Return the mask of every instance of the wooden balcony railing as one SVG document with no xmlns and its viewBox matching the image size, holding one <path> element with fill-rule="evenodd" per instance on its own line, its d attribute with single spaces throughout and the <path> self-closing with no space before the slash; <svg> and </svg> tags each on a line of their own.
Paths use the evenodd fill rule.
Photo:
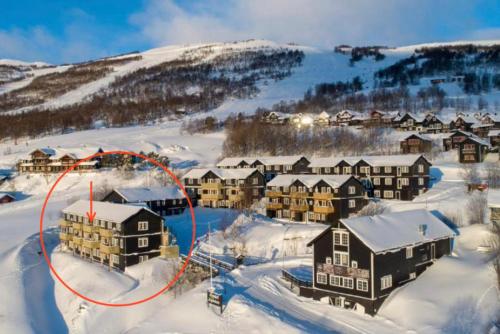
<svg viewBox="0 0 500 334">
<path fill-rule="evenodd" d="M 119 246 L 115 246 L 107 245 L 101 243 L 100 246 L 100 252 L 104 253 L 105 254 L 119 254 L 120 251 Z"/>
<path fill-rule="evenodd" d="M 90 240 L 84 239 L 83 242 L 83 247 L 95 249 L 93 248 L 99 248 L 100 246 L 100 241 Z"/>
<path fill-rule="evenodd" d="M 284 194 L 280 191 L 267 190 L 266 193 L 266 197 L 280 197 Z"/>
<path fill-rule="evenodd" d="M 275 210 L 280 209 L 284 208 L 282 203 L 275 203 L 271 202 L 266 205 L 267 209 Z"/>
<path fill-rule="evenodd" d="M 326 214 L 333 213 L 334 211 L 334 207 L 330 207 L 314 206 L 313 210 L 315 213 Z"/>
<path fill-rule="evenodd" d="M 308 193 L 306 192 L 290 192 L 290 197 L 293 198 L 306 198 L 308 197 Z"/>
<path fill-rule="evenodd" d="M 290 210 L 293 211 L 301 211 L 303 212 L 308 211 L 308 205 L 306 204 L 293 204 L 291 205 L 290 206 Z"/>
<path fill-rule="evenodd" d="M 62 231 L 59 235 L 61 241 L 71 241 L 73 237 L 72 235 L 67 233 L 62 233 Z"/>
<path fill-rule="evenodd" d="M 332 193 L 322 193 L 316 192 L 313 194 L 313 198 L 316 200 L 330 200 L 334 198 L 334 194 Z"/>
</svg>

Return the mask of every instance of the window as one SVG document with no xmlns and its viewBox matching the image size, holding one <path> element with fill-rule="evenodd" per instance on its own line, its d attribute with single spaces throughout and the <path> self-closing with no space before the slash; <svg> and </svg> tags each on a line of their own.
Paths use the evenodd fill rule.
<svg viewBox="0 0 500 334">
<path fill-rule="evenodd" d="M 404 173 L 409 173 L 409 167 L 407 166 L 402 166 L 401 168 L 401 172 Z"/>
<path fill-rule="evenodd" d="M 423 164 L 419 164 L 418 167 L 418 172 L 420 173 L 424 173 L 424 166 Z"/>
<path fill-rule="evenodd" d="M 391 173 L 392 169 L 392 167 L 390 166 L 385 166 L 384 168 L 384 172 L 387 173 Z"/>
<path fill-rule="evenodd" d="M 346 252 L 344 252 L 334 251 L 334 265 L 342 266 L 346 266 L 345 267 L 349 266 L 349 254 Z"/>
<path fill-rule="evenodd" d="M 402 178 L 401 181 L 401 185 L 404 186 L 408 186 L 409 184 L 409 179 L 407 178 Z"/>
<path fill-rule="evenodd" d="M 259 189 L 253 189 L 253 196 L 258 196 L 259 194 Z"/>
<path fill-rule="evenodd" d="M 380 178 L 376 177 L 378 178 L 374 178 L 373 180 L 373 184 L 376 185 L 380 185 Z"/>
<path fill-rule="evenodd" d="M 147 261 L 149 257 L 147 256 L 149 255 L 140 255 L 139 258 L 139 263 L 141 263 Z"/>
<path fill-rule="evenodd" d="M 334 234 L 334 245 L 338 245 L 347 246 L 349 245 L 349 233 L 347 232 L 339 231 L 335 231 Z"/>
<path fill-rule="evenodd" d="M 357 261 L 351 261 L 351 267 L 354 268 L 358 268 L 358 264 Z"/>
<path fill-rule="evenodd" d="M 416 274 L 417 273 L 413 272 L 409 274 L 409 279 L 415 279 L 416 278 Z"/>
<path fill-rule="evenodd" d="M 383 196 L 384 194 L 384 198 L 388 198 L 391 199 L 395 196 L 393 196 L 393 191 L 384 191 Z"/>
<path fill-rule="evenodd" d="M 146 221 L 141 221 L 139 222 L 138 223 L 138 231 L 147 231 L 148 229 L 148 222 Z"/>
<path fill-rule="evenodd" d="M 350 167 L 343 167 L 343 174 L 351 174 L 352 172 L 352 168 Z"/>
<path fill-rule="evenodd" d="M 334 172 L 335 174 L 339 174 L 339 167 L 334 167 Z"/>
<path fill-rule="evenodd" d="M 413 257 L 413 248 L 411 247 L 407 247 L 406 250 L 406 259 L 409 259 Z"/>
<path fill-rule="evenodd" d="M 381 290 L 383 290 L 392 287 L 392 275 L 388 275 L 381 277 Z"/>
<path fill-rule="evenodd" d="M 148 246 L 148 238 L 146 237 L 142 237 L 144 238 L 138 238 L 138 246 L 139 248 L 143 248 Z"/>
<path fill-rule="evenodd" d="M 356 289 L 360 291 L 368 291 L 368 280 L 364 279 L 357 279 L 357 284 Z"/>
<path fill-rule="evenodd" d="M 111 254 L 111 262 L 114 264 L 119 265 L 119 256 L 115 254 Z"/>
<path fill-rule="evenodd" d="M 423 186 L 424 184 L 424 178 L 418 178 L 418 184 L 419 186 Z"/>
<path fill-rule="evenodd" d="M 259 181 L 257 177 L 253 177 L 255 178 L 252 178 L 252 184 L 254 185 L 258 185 L 259 182 L 257 181 Z"/>
<path fill-rule="evenodd" d="M 380 167 L 373 167 L 373 172 L 376 173 L 380 173 Z"/>
<path fill-rule="evenodd" d="M 350 208 L 355 208 L 356 206 L 356 201 L 355 199 L 351 199 L 351 201 L 350 199 L 348 203 L 349 207 Z"/>
<path fill-rule="evenodd" d="M 322 284 L 327 284 L 327 275 L 323 273 L 317 273 L 317 283 Z"/>
<path fill-rule="evenodd" d="M 379 198 L 380 198 L 380 190 L 374 190 L 374 197 Z"/>
<path fill-rule="evenodd" d="M 325 167 L 325 173 L 329 174 L 331 172 L 331 168 L 329 167 Z"/>
<path fill-rule="evenodd" d="M 340 276 L 332 275 L 330 275 L 330 285 L 340 287 L 351 289 L 353 289 L 353 278 Z"/>
<path fill-rule="evenodd" d="M 392 179 L 390 178 L 385 178 L 384 182 L 386 186 L 387 185 L 392 185 Z"/>
<path fill-rule="evenodd" d="M 326 257 L 326 261 L 325 259 L 326 264 L 332 264 L 332 258 L 330 257 Z"/>
<path fill-rule="evenodd" d="M 348 189 L 348 194 L 356 194 L 356 188 L 353 186 L 349 186 Z"/>
</svg>

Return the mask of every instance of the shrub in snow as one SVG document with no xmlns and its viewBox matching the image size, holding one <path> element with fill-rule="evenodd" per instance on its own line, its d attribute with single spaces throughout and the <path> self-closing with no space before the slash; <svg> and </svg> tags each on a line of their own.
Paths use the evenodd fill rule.
<svg viewBox="0 0 500 334">
<path fill-rule="evenodd" d="M 385 209 L 385 206 L 380 202 L 370 202 L 369 204 L 364 207 L 358 212 L 357 216 L 373 216 L 378 215 L 384 213 Z"/>
<path fill-rule="evenodd" d="M 469 224 L 485 224 L 487 217 L 487 206 L 488 204 L 486 195 L 482 192 L 474 191 L 469 197 L 467 204 L 467 209 L 469 217 Z"/>
</svg>

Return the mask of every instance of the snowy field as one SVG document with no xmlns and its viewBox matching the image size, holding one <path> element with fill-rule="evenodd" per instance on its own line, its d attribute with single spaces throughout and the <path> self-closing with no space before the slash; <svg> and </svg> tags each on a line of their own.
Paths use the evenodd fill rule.
<svg viewBox="0 0 500 334">
<path fill-rule="evenodd" d="M 231 210 L 195 209 L 200 250 L 224 256 L 230 256 L 244 249 L 252 263 L 215 279 L 216 286 L 225 290 L 226 305 L 223 315 L 205 305 L 208 280 L 183 293 L 168 292 L 147 303 L 127 308 L 113 308 L 94 305 L 75 296 L 53 278 L 43 258 L 39 254 L 39 217 L 43 198 L 56 177 L 18 176 L 0 187 L 0 191 L 16 190 L 25 196 L 24 200 L 0 206 L 0 300 L 9 302 L 0 303 L 0 333 L 147 333 L 168 332 L 191 333 L 332 333 L 458 333 L 471 324 L 486 325 L 500 310 L 498 292 L 494 285 L 494 273 L 487 254 L 477 253 L 476 247 L 487 242 L 489 234 L 487 225 L 460 228 L 453 255 L 440 260 L 415 281 L 395 291 L 375 317 L 354 313 L 297 296 L 280 277 L 281 268 L 290 269 L 312 265 L 311 250 L 304 245 L 324 229 L 325 225 L 290 223 L 272 220 L 259 215 L 247 216 Z M 74 288 L 96 299 L 117 303 L 141 298 L 158 290 L 169 281 L 175 271 L 175 265 L 159 259 L 129 268 L 124 274 L 109 271 L 99 266 L 75 258 L 58 250 L 57 220 L 61 209 L 78 198 L 86 198 L 90 179 L 97 186 L 145 185 L 148 179 L 142 173 L 132 180 L 125 179 L 117 171 L 70 175 L 61 182 L 49 203 L 45 217 L 44 235 L 51 260 L 61 276 Z M 0 144 L 0 169 L 10 168 L 15 161 L 35 148 L 43 146 L 77 148 L 85 141 L 87 147 L 101 147 L 106 150 L 118 149 L 152 151 L 167 155 L 180 166 L 213 165 L 220 154 L 224 133 L 190 136 L 180 134 L 178 123 L 166 123 L 156 126 L 93 130 L 20 142 L 16 145 L 10 142 Z M 466 217 L 464 210 L 467 198 L 459 166 L 449 154 L 437 159 L 431 173 L 438 179 L 431 190 L 411 202 L 383 201 L 389 211 L 423 208 Z M 182 251 L 187 251 L 186 237 L 191 231 L 188 212 L 169 219 L 168 225 L 175 232 Z M 205 237 L 209 225 L 213 232 L 210 241 Z"/>
</svg>

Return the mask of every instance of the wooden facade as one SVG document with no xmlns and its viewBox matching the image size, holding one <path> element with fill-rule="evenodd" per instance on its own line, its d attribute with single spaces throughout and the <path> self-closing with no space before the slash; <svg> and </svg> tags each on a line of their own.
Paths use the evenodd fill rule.
<svg viewBox="0 0 500 334">
<path fill-rule="evenodd" d="M 273 218 L 281 218 L 301 222 L 317 222 L 330 224 L 357 212 L 367 203 L 363 186 L 357 179 L 352 176 L 333 176 L 307 175 L 280 175 L 267 184 L 266 191 L 267 204 L 266 205 L 266 216 Z"/>
<path fill-rule="evenodd" d="M 0 193 L 0 205 L 3 204 L 14 202 L 17 199 L 14 196 L 7 193 Z"/>
<path fill-rule="evenodd" d="M 334 306 L 366 312 L 371 315 L 376 314 L 385 299 L 397 288 L 415 279 L 439 258 L 451 253 L 454 232 L 426 210 L 409 211 L 371 217 L 360 217 L 348 219 L 342 219 L 327 229 L 307 245 L 313 247 L 313 268 L 312 287 L 300 286 L 300 295 L 318 300 L 325 300 Z M 396 232 L 390 225 L 396 222 L 401 225 Z"/>
<path fill-rule="evenodd" d="M 405 140 L 400 141 L 400 145 L 401 153 L 404 154 L 429 153 L 430 153 L 432 149 L 432 141 L 431 139 L 418 134 L 413 134 L 403 139 Z"/>
<path fill-rule="evenodd" d="M 473 136 L 473 134 L 469 132 L 458 130 L 454 132 L 454 133 L 447 137 L 443 139 L 443 147 L 444 151 L 449 151 L 453 149 L 457 149 L 459 148 L 459 144 L 465 140 L 467 138 Z"/>
<path fill-rule="evenodd" d="M 167 187 L 141 188 L 120 188 L 114 189 L 104 197 L 103 201 L 124 204 L 143 203 L 154 212 L 161 216 L 175 215 L 183 213 L 188 204 L 187 200 L 181 191 L 175 186 L 171 186 Z M 193 198 L 192 204 L 195 202 Z"/>
<path fill-rule="evenodd" d="M 478 163 L 484 161 L 485 158 L 490 148 L 489 143 L 485 141 L 475 137 L 467 137 L 466 139 L 459 143 L 458 152 L 459 150 L 459 163 Z"/>
<path fill-rule="evenodd" d="M 162 251 L 168 247 L 168 235 L 163 230 L 163 221 L 161 217 L 150 210 L 146 208 L 138 206 L 100 202 L 93 202 L 96 214 L 95 218 L 91 224 L 85 214 L 90 205 L 88 201 L 80 200 L 63 210 L 63 217 L 60 222 L 60 241 L 63 249 L 83 258 L 97 262 L 116 269 L 123 270 L 127 267 L 161 255 Z"/>
<path fill-rule="evenodd" d="M 265 182 L 264 175 L 258 170 L 254 168 L 228 169 L 222 169 L 215 168 L 211 169 L 194 169 L 187 173 L 183 178 L 184 185 L 186 190 L 191 197 L 197 198 L 197 202 L 199 206 L 215 208 L 245 208 L 257 202 L 264 196 Z"/>
<path fill-rule="evenodd" d="M 369 197 L 389 199 L 406 200 L 411 201 L 417 196 L 428 190 L 430 178 L 430 163 L 426 158 L 421 155 L 391 155 L 389 156 L 370 156 L 335 158 L 322 158 L 312 161 L 310 165 L 310 173 L 316 174 L 353 175 L 361 181 L 365 188 Z"/>
<path fill-rule="evenodd" d="M 60 152 L 54 149 L 45 148 L 43 149 L 38 149 L 30 153 L 29 157 L 18 162 L 17 167 L 20 173 L 58 173 L 63 172 L 79 161 L 80 157 L 73 153 L 67 152 Z M 90 172 L 100 168 L 100 158 L 96 158 L 92 160 L 83 162 L 71 171 L 75 172 Z"/>
</svg>

